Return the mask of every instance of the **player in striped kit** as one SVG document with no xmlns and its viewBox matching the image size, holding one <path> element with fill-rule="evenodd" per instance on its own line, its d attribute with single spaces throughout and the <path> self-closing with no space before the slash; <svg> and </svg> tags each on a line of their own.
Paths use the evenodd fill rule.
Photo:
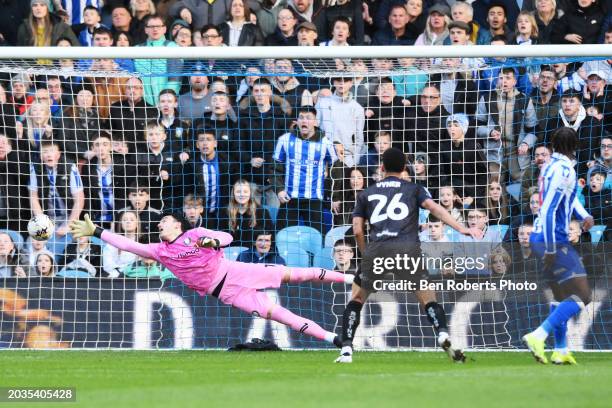
<svg viewBox="0 0 612 408">
<path fill-rule="evenodd" d="M 82 236 L 95 236 L 124 251 L 131 252 L 145 258 L 156 260 L 172 271 L 177 278 L 203 296 L 207 294 L 216 297 L 222 302 L 254 315 L 282 323 L 297 331 L 331 343 L 340 348 L 340 339 L 334 333 L 326 331 L 313 321 L 294 314 L 271 300 L 261 289 L 280 287 L 281 283 L 297 283 L 309 281 L 332 283 L 351 283 L 354 276 L 320 268 L 300 268 L 277 265 L 246 263 L 231 261 L 224 258 L 222 248 L 229 245 L 233 238 L 228 233 L 200 228 L 191 229 L 187 220 L 181 214 L 169 214 L 164 216 L 158 224 L 160 243 L 142 244 L 94 225 L 87 214 L 84 221 L 76 220 L 70 223 L 70 231 L 76 239 Z"/>
<path fill-rule="evenodd" d="M 538 363 L 548 364 L 548 360 L 544 353 L 546 339 L 551 332 L 555 335 L 555 349 L 551 357 L 552 362 L 556 364 L 577 364 L 567 347 L 566 333 L 568 320 L 579 313 L 581 309 L 591 301 L 591 295 L 585 269 L 578 254 L 569 241 L 569 226 L 572 215 L 583 222 L 583 230 L 588 231 L 594 224 L 593 218 L 584 208 L 576 196 L 577 186 L 574 157 L 578 144 L 578 136 L 572 128 L 562 127 L 554 132 L 552 138 L 553 153 L 551 162 L 544 167 L 539 178 L 540 199 L 541 205 L 530 240 L 534 252 L 543 259 L 543 271 L 545 278 L 549 281 L 556 301 L 551 306 L 551 312 L 545 321 L 534 331 L 523 336 L 523 340 Z"/>
</svg>

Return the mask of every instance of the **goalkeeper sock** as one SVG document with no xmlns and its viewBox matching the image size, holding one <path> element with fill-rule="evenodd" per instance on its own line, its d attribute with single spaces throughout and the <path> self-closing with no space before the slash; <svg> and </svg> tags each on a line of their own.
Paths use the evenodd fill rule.
<svg viewBox="0 0 612 408">
<path fill-rule="evenodd" d="M 286 325 L 290 327 L 294 330 L 328 342 L 333 344 L 336 334 L 325 330 L 315 322 L 295 314 L 281 306 L 276 305 L 271 314 L 271 319 Z"/>
<path fill-rule="evenodd" d="M 355 334 L 360 322 L 360 313 L 363 307 L 362 303 L 352 300 L 347 304 L 347 305 L 343 314 L 342 333 L 342 345 L 352 347 L 352 345 Z"/>
<path fill-rule="evenodd" d="M 567 330 L 567 322 L 563 322 L 560 327 L 556 327 L 553 331 L 555 344 L 554 350 L 565 353 L 567 352 L 567 340 L 566 336 Z M 550 307 L 550 313 L 551 315 L 559 304 L 559 302 L 551 302 Z"/>
<path fill-rule="evenodd" d="M 346 275 L 342 273 L 321 268 L 304 268 L 290 267 L 290 278 L 289 282 L 294 283 L 298 283 L 310 281 L 332 283 L 334 282 L 339 283 L 352 283 L 353 275 L 348 274 Z"/>
<path fill-rule="evenodd" d="M 446 315 L 444 310 L 442 306 L 437 303 L 436 301 L 432 301 L 425 305 L 424 308 L 427 317 L 430 322 L 434 328 L 436 333 L 444 332 L 448 332 L 447 324 Z"/>
<path fill-rule="evenodd" d="M 555 329 L 560 328 L 573 316 L 580 312 L 580 307 L 578 303 L 579 300 L 576 296 L 572 295 L 561 302 L 547 318 L 532 334 L 541 340 L 545 340 L 549 333 L 553 332 Z"/>
</svg>

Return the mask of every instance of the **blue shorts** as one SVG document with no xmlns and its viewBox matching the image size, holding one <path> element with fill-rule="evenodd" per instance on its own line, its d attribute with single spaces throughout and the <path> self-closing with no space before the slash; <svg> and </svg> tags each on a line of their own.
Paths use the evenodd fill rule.
<svg viewBox="0 0 612 408">
<path fill-rule="evenodd" d="M 550 282 L 555 282 L 560 284 L 573 278 L 587 276 L 587 274 L 579 254 L 573 246 L 569 243 L 557 243 L 556 248 L 555 261 L 552 267 L 543 271 L 544 277 Z M 540 259 L 544 257 L 545 251 L 545 246 L 544 242 L 533 242 L 532 240 L 531 245 L 533 251 Z"/>
</svg>

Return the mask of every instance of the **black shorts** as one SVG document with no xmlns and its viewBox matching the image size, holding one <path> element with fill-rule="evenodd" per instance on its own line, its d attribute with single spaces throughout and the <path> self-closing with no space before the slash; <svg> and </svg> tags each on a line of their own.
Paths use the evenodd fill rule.
<svg viewBox="0 0 612 408">
<path fill-rule="evenodd" d="M 371 292 L 375 292 L 374 285 L 375 281 L 412 281 L 417 282 L 428 278 L 428 274 L 425 266 L 425 261 L 419 243 L 374 242 L 369 244 L 358 267 L 354 282 L 361 287 Z"/>
</svg>

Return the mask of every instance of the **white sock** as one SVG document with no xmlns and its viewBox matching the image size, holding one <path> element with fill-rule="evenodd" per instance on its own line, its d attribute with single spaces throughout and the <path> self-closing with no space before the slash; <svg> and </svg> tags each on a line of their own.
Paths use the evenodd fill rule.
<svg viewBox="0 0 612 408">
<path fill-rule="evenodd" d="M 354 275 L 352 274 L 348 274 L 348 273 L 344 275 L 344 282 L 349 285 L 353 283 L 354 279 Z"/>
<path fill-rule="evenodd" d="M 558 352 L 563 355 L 567 355 L 569 352 L 568 348 L 566 347 L 562 348 L 555 348 L 554 351 Z"/>
<path fill-rule="evenodd" d="M 341 355 L 345 354 L 349 354 L 352 355 L 352 351 L 353 351 L 351 346 L 343 346 L 341 350 Z"/>
<path fill-rule="evenodd" d="M 531 334 L 535 336 L 537 339 L 542 340 L 546 340 L 547 336 L 548 338 L 548 332 L 541 326 L 531 333 Z"/>
<path fill-rule="evenodd" d="M 448 333 L 445 331 L 440 331 L 439 335 L 438 336 L 438 344 L 441 345 L 450 337 Z"/>
<path fill-rule="evenodd" d="M 325 341 L 326 341 L 333 344 L 334 340 L 336 336 L 336 334 L 332 332 L 326 332 L 325 337 Z"/>
</svg>

